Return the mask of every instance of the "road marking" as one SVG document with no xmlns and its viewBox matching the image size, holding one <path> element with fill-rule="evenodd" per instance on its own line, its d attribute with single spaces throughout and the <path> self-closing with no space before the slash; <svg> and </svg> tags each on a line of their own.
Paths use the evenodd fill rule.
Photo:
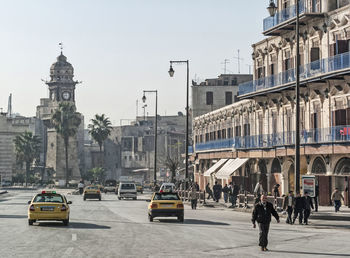
<svg viewBox="0 0 350 258">
<path fill-rule="evenodd" d="M 63 257 L 66 256 L 72 255 L 71 254 L 74 249 L 73 247 L 69 247 L 64 253 Z"/>
<path fill-rule="evenodd" d="M 77 239 L 77 234 L 72 234 L 72 241 L 76 241 Z"/>
</svg>

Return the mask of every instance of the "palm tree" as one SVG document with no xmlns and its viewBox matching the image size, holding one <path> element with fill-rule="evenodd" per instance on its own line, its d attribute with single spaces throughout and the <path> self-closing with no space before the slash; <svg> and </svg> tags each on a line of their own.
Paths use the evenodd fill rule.
<svg viewBox="0 0 350 258">
<path fill-rule="evenodd" d="M 16 154 L 16 158 L 17 162 L 23 164 L 24 161 L 26 167 L 26 171 L 25 184 L 27 186 L 30 168 L 30 165 L 35 161 L 39 161 L 40 157 L 41 145 L 41 141 L 39 137 L 34 135 L 30 132 L 25 131 L 25 132 L 21 134 L 16 136 L 14 140 Z"/>
<path fill-rule="evenodd" d="M 66 174 L 66 187 L 68 184 L 69 179 L 68 156 L 69 138 L 76 136 L 81 120 L 80 114 L 76 112 L 76 108 L 73 104 L 66 102 L 59 104 L 59 107 L 52 116 L 51 122 L 53 125 L 57 133 L 61 135 L 64 141 L 65 151 Z"/>
<path fill-rule="evenodd" d="M 102 157 L 102 146 L 104 142 L 108 137 L 111 133 L 112 128 L 111 123 L 108 117 L 107 116 L 106 118 L 104 114 L 100 115 L 96 114 L 94 119 L 90 119 L 92 123 L 88 125 L 90 135 L 91 135 L 94 140 L 98 143 L 100 151 L 100 157 Z M 102 166 L 102 161 L 100 165 Z"/>
</svg>

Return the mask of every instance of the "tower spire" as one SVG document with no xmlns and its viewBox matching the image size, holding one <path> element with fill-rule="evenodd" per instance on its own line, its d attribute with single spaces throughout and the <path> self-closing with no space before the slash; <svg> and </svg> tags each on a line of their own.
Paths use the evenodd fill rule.
<svg viewBox="0 0 350 258">
<path fill-rule="evenodd" d="M 59 44 L 61 52 L 61 56 L 63 53 L 63 43 L 61 41 Z"/>
</svg>

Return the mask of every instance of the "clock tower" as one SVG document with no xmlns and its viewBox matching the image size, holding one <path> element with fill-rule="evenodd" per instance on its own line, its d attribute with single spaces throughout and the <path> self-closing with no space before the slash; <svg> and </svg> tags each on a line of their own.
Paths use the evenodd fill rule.
<svg viewBox="0 0 350 258">
<path fill-rule="evenodd" d="M 68 101 L 69 102 L 75 102 L 75 87 L 79 82 L 73 80 L 74 74 L 74 69 L 72 65 L 68 62 L 66 56 L 63 55 L 62 50 L 61 53 L 57 58 L 57 61 L 51 65 L 50 72 L 50 81 L 45 82 L 49 87 L 50 96 L 49 97 L 51 101 L 58 102 Z"/>
<path fill-rule="evenodd" d="M 53 178 L 58 184 L 62 184 L 65 180 L 66 175 L 65 160 L 65 151 L 64 142 L 62 136 L 56 132 L 55 128 L 52 126 L 51 121 L 52 116 L 59 107 L 59 104 L 63 102 L 69 102 L 75 106 L 75 88 L 80 82 L 73 80 L 74 74 L 74 68 L 67 60 L 66 56 L 63 55 L 61 47 L 61 52 L 57 59 L 57 61 L 50 66 L 50 80 L 45 82 L 49 89 L 49 97 L 41 100 L 41 105 L 37 107 L 37 117 L 41 119 L 43 122 L 45 134 L 44 140 L 45 148 L 45 160 L 46 168 L 53 169 L 54 173 Z M 69 180 L 71 183 L 75 183 L 79 181 L 81 177 L 80 172 L 82 170 L 83 162 L 84 119 L 82 115 L 78 113 L 81 117 L 81 123 L 78 129 L 77 136 L 69 138 L 68 155 L 69 166 L 68 169 Z"/>
</svg>

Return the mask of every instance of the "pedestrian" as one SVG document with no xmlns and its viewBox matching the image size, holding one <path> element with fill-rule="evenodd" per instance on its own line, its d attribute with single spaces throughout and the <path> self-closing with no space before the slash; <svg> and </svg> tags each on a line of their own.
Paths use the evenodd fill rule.
<svg viewBox="0 0 350 258">
<path fill-rule="evenodd" d="M 190 194 L 191 206 L 192 209 L 196 209 L 197 205 L 197 191 L 196 186 L 194 183 L 191 188 Z"/>
<path fill-rule="evenodd" d="M 277 183 L 274 187 L 274 196 L 275 198 L 280 197 L 279 190 L 280 185 L 278 184 Z"/>
<path fill-rule="evenodd" d="M 318 212 L 318 200 L 319 192 L 319 188 L 318 183 L 315 187 L 315 193 L 314 200 L 315 208 L 315 212 Z"/>
<path fill-rule="evenodd" d="M 332 194 L 331 197 L 332 202 L 334 203 L 335 211 L 336 212 L 338 212 L 340 210 L 341 204 L 341 200 L 345 201 L 344 200 L 344 198 L 342 194 L 340 193 L 338 188 L 335 188 L 335 189 Z"/>
<path fill-rule="evenodd" d="M 305 192 L 304 195 L 304 201 L 305 205 L 304 210 L 304 224 L 307 225 L 308 225 L 308 219 L 311 213 L 311 208 L 314 209 L 313 203 L 312 202 L 312 198 L 310 197 L 308 192 Z"/>
<path fill-rule="evenodd" d="M 200 190 L 199 184 L 196 182 L 195 185 L 197 192 L 201 191 Z"/>
<path fill-rule="evenodd" d="M 293 210 L 295 206 L 295 199 L 293 193 L 293 191 L 289 191 L 289 193 L 284 199 L 283 208 L 287 213 L 288 217 L 287 218 L 286 223 L 291 224 L 293 224 L 292 216 Z"/>
<path fill-rule="evenodd" d="M 228 201 L 229 188 L 228 187 L 226 183 L 225 185 L 222 190 L 222 191 L 224 195 L 224 200 L 226 204 Z"/>
<path fill-rule="evenodd" d="M 210 187 L 210 186 L 209 182 L 206 186 L 206 191 L 208 195 L 208 199 L 207 197 L 208 201 L 211 197 L 214 201 L 213 193 Z"/>
<path fill-rule="evenodd" d="M 236 204 L 238 195 L 239 193 L 240 188 L 234 181 L 233 183 L 233 191 L 232 195 L 233 195 L 232 205 L 235 207 L 237 206 Z"/>
<path fill-rule="evenodd" d="M 256 202 L 257 204 L 260 200 L 261 195 L 264 194 L 265 191 L 264 190 L 262 185 L 263 181 L 261 180 L 259 180 L 259 181 L 256 185 L 254 189 L 254 193 L 256 197 Z"/>
<path fill-rule="evenodd" d="M 82 180 L 81 180 L 78 185 L 79 193 L 81 196 L 83 194 L 83 190 L 85 185 L 84 184 Z"/>
<path fill-rule="evenodd" d="M 277 221 L 278 224 L 280 222 L 279 217 L 276 211 L 271 203 L 267 202 L 267 196 L 263 194 L 260 200 L 255 206 L 252 214 L 252 218 L 253 228 L 256 228 L 256 222 L 258 222 L 259 230 L 259 246 L 261 247 L 261 251 L 268 251 L 267 247 L 268 243 L 268 235 L 271 219 L 271 215 L 273 215 Z"/>
<path fill-rule="evenodd" d="M 295 199 L 294 215 L 293 220 L 293 224 L 294 224 L 297 217 L 299 217 L 299 223 L 301 226 L 303 219 L 303 212 L 305 208 L 305 203 L 304 198 L 301 197 L 300 193 L 297 193 L 297 195 Z"/>
<path fill-rule="evenodd" d="M 214 197 L 216 202 L 219 202 L 220 198 L 221 198 L 222 188 L 221 184 L 220 184 L 216 181 L 214 186 L 213 187 Z"/>
</svg>

